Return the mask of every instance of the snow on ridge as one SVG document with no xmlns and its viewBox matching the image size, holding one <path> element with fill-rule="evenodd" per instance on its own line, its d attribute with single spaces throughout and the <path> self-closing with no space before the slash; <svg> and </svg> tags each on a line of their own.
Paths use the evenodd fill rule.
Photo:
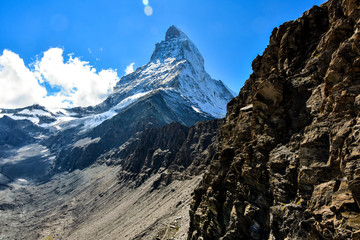
<svg viewBox="0 0 360 240">
<path fill-rule="evenodd" d="M 123 100 L 111 109 L 111 110 L 115 111 L 116 110 L 120 110 L 126 107 L 134 102 L 140 98 L 146 95 L 152 91 L 147 91 L 149 92 L 141 92 L 128 97 Z"/>
<path fill-rule="evenodd" d="M 121 78 L 114 89 L 114 94 L 118 94 L 120 99 L 141 91 L 148 91 L 158 89 L 171 89 L 183 96 L 184 102 L 178 104 L 185 104 L 195 108 L 205 114 L 209 114 L 216 118 L 221 118 L 225 116 L 227 103 L 233 98 L 235 94 L 219 80 L 213 80 L 205 70 L 203 57 L 193 42 L 184 33 L 174 26 L 171 26 L 167 31 L 165 39 L 157 44 L 149 62 L 135 70 L 134 72 Z"/>
<path fill-rule="evenodd" d="M 69 114 L 65 111 L 67 110 L 62 109 L 60 114 L 60 110 L 57 110 L 57 112 L 48 109 L 43 107 L 39 109 L 37 108 L 32 108 L 32 105 L 31 107 L 22 109 L 17 111 L 16 108 L 14 112 L 8 113 L 4 112 L 3 114 L 0 114 L 0 119 L 4 116 L 10 117 L 11 119 L 16 120 L 28 120 L 32 122 L 32 123 L 41 127 L 48 127 L 46 126 L 50 124 L 39 124 L 40 122 L 40 118 L 44 117 L 49 118 L 57 119 L 60 115 L 58 114 L 67 115 Z"/>
<path fill-rule="evenodd" d="M 52 117 L 52 115 L 50 113 L 40 109 L 30 109 L 32 110 L 27 109 L 23 109 L 23 110 L 17 113 L 18 114 L 32 116 L 41 116 Z"/>
<path fill-rule="evenodd" d="M 216 118 L 221 118 L 225 116 L 227 103 L 233 98 L 235 94 L 219 80 L 213 80 L 205 70 L 204 65 L 204 60 L 194 43 L 184 34 L 173 25 L 167 32 L 165 40 L 157 43 L 149 63 L 139 68 L 133 73 L 122 78 L 116 86 L 116 93 L 124 94 L 152 89 L 171 88 L 184 97 L 184 103 L 199 110 Z"/>
<path fill-rule="evenodd" d="M 181 94 L 187 98 L 198 108 L 203 112 L 207 113 L 211 115 L 216 118 L 223 118 L 226 114 L 226 106 L 233 96 L 232 94 L 221 81 L 215 80 L 210 77 L 204 70 L 198 71 L 194 70 L 194 66 L 188 63 L 180 74 L 179 79 L 181 86 L 179 90 Z"/>
<path fill-rule="evenodd" d="M 93 128 L 99 125 L 106 120 L 111 118 L 118 114 L 122 110 L 142 97 L 150 93 L 152 91 L 147 91 L 149 92 L 140 92 L 130 96 L 126 98 L 121 101 L 116 105 L 108 110 L 108 111 L 83 118 L 84 122 L 84 130 L 91 128 Z"/>
<path fill-rule="evenodd" d="M 13 119 L 14 120 L 28 120 L 32 122 L 36 125 L 38 125 L 40 121 L 41 120 L 37 117 L 29 116 L 20 116 L 12 114 L 3 114 Z"/>
<path fill-rule="evenodd" d="M 114 90 L 114 94 L 133 94 L 139 92 L 149 91 L 154 90 L 161 88 L 165 88 L 172 87 L 172 85 L 176 84 L 176 77 L 180 72 L 185 60 L 177 61 L 173 58 L 169 58 L 163 63 L 159 61 L 149 63 L 141 67 L 141 71 L 137 70 L 132 74 L 127 75 L 122 78 L 117 85 Z"/>
<path fill-rule="evenodd" d="M 124 99 L 114 106 L 107 111 L 98 114 L 90 115 L 83 117 L 75 117 L 73 113 L 69 113 L 66 109 L 52 109 L 50 113 L 46 112 L 42 110 L 36 109 L 28 110 L 30 109 L 24 109 L 17 113 L 7 114 L 0 114 L 0 118 L 4 116 L 7 116 L 15 120 L 28 120 L 39 126 L 43 128 L 49 128 L 57 131 L 75 127 L 82 125 L 84 131 L 95 127 L 99 125 L 106 120 L 111 118 L 118 114 L 122 110 L 142 97 L 150 93 L 151 91 L 145 92 L 139 92 L 128 97 Z M 49 123 L 44 123 L 40 124 L 39 125 L 40 121 L 39 117 L 54 117 L 52 114 L 56 115 L 56 121 Z"/>
</svg>

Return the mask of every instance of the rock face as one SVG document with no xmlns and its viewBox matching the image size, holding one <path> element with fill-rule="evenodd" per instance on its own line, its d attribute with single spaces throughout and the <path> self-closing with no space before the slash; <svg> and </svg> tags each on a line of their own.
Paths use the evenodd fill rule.
<svg viewBox="0 0 360 240">
<path fill-rule="evenodd" d="M 34 142 L 35 141 L 34 137 L 38 134 L 42 132 L 40 127 L 36 126 L 30 121 L 26 120 L 22 120 L 16 121 L 9 117 L 5 116 L 2 118 L 0 118 L 0 146 L 6 145 L 13 146 L 19 146 Z"/>
<path fill-rule="evenodd" d="M 273 31 L 268 46 L 262 56 L 258 56 L 253 62 L 253 72 L 238 96 L 229 103 L 227 116 L 220 133 L 219 148 L 200 186 L 196 189 L 190 213 L 191 219 L 188 239 L 360 239 L 360 233 L 360 77 L 360 4 L 358 0 L 331 0 L 319 7 L 315 6 L 297 20 L 285 23 Z"/>
<path fill-rule="evenodd" d="M 108 152 L 99 158 L 98 163 L 105 163 L 110 166 L 117 165 L 121 166 L 121 170 L 118 174 L 119 180 L 133 182 L 138 186 L 153 174 L 162 173 L 154 185 L 155 189 L 161 184 L 167 185 L 175 179 L 180 180 L 184 179 L 188 177 L 202 174 L 215 153 L 217 144 L 217 130 L 221 127 L 222 120 L 209 120 L 211 121 L 199 122 L 190 128 L 175 122 L 163 127 L 156 127 L 147 129 L 135 136 L 118 148 Z"/>
</svg>

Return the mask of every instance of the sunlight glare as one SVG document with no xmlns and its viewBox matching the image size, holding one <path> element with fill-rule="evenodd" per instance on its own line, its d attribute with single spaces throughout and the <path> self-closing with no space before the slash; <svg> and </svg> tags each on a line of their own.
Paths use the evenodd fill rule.
<svg viewBox="0 0 360 240">
<path fill-rule="evenodd" d="M 146 7 L 149 3 L 149 1 L 147 0 L 143 0 L 143 3 Z"/>
<path fill-rule="evenodd" d="M 146 7 L 145 5 L 144 11 L 147 16 L 151 16 L 153 14 L 153 10 L 151 6 L 147 5 Z"/>
</svg>

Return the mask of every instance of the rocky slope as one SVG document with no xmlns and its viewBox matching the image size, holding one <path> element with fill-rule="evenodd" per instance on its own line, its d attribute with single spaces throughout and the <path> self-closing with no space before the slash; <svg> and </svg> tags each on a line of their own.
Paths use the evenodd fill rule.
<svg viewBox="0 0 360 240">
<path fill-rule="evenodd" d="M 204 172 L 216 150 L 217 142 L 217 130 L 221 127 L 222 120 L 211 120 L 209 121 L 199 122 L 189 128 L 180 124 L 175 122 L 163 127 L 150 128 L 138 134 L 118 148 L 108 152 L 100 157 L 97 163 L 101 164 L 105 163 L 110 166 L 116 165 L 120 165 L 121 169 L 117 176 L 123 181 L 135 182 L 138 187 L 150 176 L 157 173 L 162 173 L 153 185 L 155 189 L 161 184 L 166 185 L 175 180 L 183 180 L 192 176 L 200 175 Z"/>
<path fill-rule="evenodd" d="M 331 0 L 319 7 L 315 6 L 297 20 L 284 23 L 273 31 L 268 46 L 262 56 L 258 56 L 253 62 L 253 72 L 238 96 L 228 104 L 228 111 L 225 122 L 221 130 L 219 148 L 192 201 L 189 239 L 360 239 L 360 154 L 359 150 L 360 134 L 360 2 L 356 0 Z"/>
<path fill-rule="evenodd" d="M 3 190 L 0 196 L 0 240 L 17 239 L 37 239 L 41 240 L 48 239 L 74 239 L 79 240 L 120 239 L 124 240 L 137 239 L 147 239 L 154 240 L 158 237 L 165 239 L 173 238 L 186 240 L 189 219 L 188 215 L 191 193 L 200 180 L 199 176 L 180 181 L 175 180 L 167 186 L 154 190 L 152 186 L 159 174 L 154 175 L 136 189 L 130 182 L 119 182 L 116 174 L 119 170 L 119 166 L 115 167 L 102 165 L 87 168 L 83 170 L 76 170 L 70 173 L 58 175 L 50 181 L 40 185 L 11 184 L 12 188 Z"/>
<path fill-rule="evenodd" d="M 186 240 L 189 221 L 189 209 L 192 193 L 201 179 L 201 175 L 215 153 L 217 138 L 217 131 L 223 120 L 212 120 L 205 122 L 200 122 L 189 128 L 178 123 L 173 123 L 162 127 L 152 128 L 138 134 L 118 149 L 114 149 L 101 156 L 97 162 L 90 167 L 80 170 L 55 175 L 50 181 L 38 185 L 21 182 L 8 183 L 11 188 L 6 188 L 0 192 L 0 239 L 120 239 L 181 239 Z"/>
</svg>

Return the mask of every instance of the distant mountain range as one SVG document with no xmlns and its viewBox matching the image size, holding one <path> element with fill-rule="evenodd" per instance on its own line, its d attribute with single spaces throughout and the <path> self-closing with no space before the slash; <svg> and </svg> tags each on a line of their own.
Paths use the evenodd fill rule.
<svg viewBox="0 0 360 240">
<path fill-rule="evenodd" d="M 21 178 L 37 180 L 46 179 L 54 173 L 84 168 L 92 164 L 99 157 L 112 149 L 117 148 L 124 144 L 136 134 L 150 128 L 162 126 L 174 122 L 187 126 L 191 126 L 199 121 L 225 117 L 226 105 L 233 97 L 233 93 L 221 81 L 212 79 L 204 68 L 204 61 L 199 51 L 192 41 L 175 26 L 171 26 L 166 33 L 165 40 L 157 43 L 149 63 L 140 67 L 133 72 L 121 78 L 115 87 L 113 93 L 101 104 L 94 106 L 65 109 L 47 109 L 40 104 L 18 109 L 0 109 L 0 150 L 1 158 L 0 163 L 3 173 L 14 179 Z"/>
</svg>

